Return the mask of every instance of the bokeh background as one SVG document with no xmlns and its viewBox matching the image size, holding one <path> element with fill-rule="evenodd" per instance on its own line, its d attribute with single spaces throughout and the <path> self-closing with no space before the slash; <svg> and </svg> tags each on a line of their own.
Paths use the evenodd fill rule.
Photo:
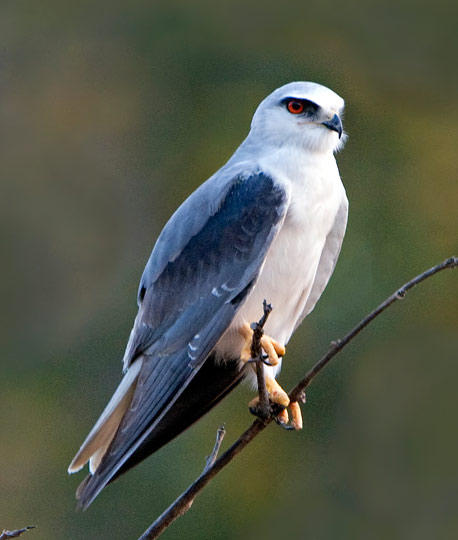
<svg viewBox="0 0 458 540">
<path fill-rule="evenodd" d="M 39 528 L 26 534 L 30 540 L 134 539 L 200 473 L 219 424 L 226 422 L 225 448 L 252 421 L 246 406 L 253 393 L 242 386 L 191 430 L 104 491 L 86 513 L 75 513 L 74 491 L 83 475 L 68 477 L 65 469 L 120 379 L 123 349 L 136 311 L 135 296 L 141 272 L 158 233 L 177 205 L 230 156 L 247 132 L 256 104 L 276 87 L 292 80 L 314 80 L 330 86 L 347 100 L 345 126 L 350 138 L 338 161 L 351 204 L 349 226 L 337 270 L 320 303 L 291 341 L 280 382 L 288 389 L 339 336 L 407 279 L 458 251 L 458 129 L 457 4 L 451 1 L 376 0 L 262 2 L 257 0 L 219 2 L 178 0 L 117 2 L 102 0 L 78 2 L 3 0 L 0 5 L 0 180 L 1 296 L 0 529 L 36 524 Z M 300 538 L 317 539 L 449 539 L 458 537 L 458 391 L 458 274 L 449 270 L 418 288 L 365 331 L 311 386 L 304 412 L 305 430 L 294 434 L 271 426 L 220 475 L 195 502 L 192 510 L 165 533 L 163 538 L 207 540 Z"/>
</svg>

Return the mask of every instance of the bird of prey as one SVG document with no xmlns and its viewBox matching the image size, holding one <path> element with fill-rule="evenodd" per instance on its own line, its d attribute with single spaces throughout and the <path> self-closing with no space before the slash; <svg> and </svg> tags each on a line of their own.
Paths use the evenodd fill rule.
<svg viewBox="0 0 458 540">
<path fill-rule="evenodd" d="M 269 399 L 281 410 L 277 420 L 296 429 L 302 428 L 301 411 L 276 381 L 288 341 L 305 316 L 311 312 L 327 284 L 338 258 L 347 222 L 348 202 L 334 156 L 344 140 L 341 118 L 344 107 L 343 99 L 327 87 L 311 82 L 293 82 L 278 88 L 261 102 L 253 117 L 249 134 L 226 164 L 189 196 L 168 221 L 158 238 L 141 278 L 138 293 L 138 311 L 123 358 L 124 376 L 110 401 L 69 466 L 69 473 L 77 472 L 89 461 L 89 474 L 76 491 L 79 505 L 85 509 L 106 485 L 171 440 L 210 410 L 244 378 L 255 380 L 253 364 L 249 363 L 252 332 L 250 324 L 261 317 L 264 298 L 275 307 L 265 325 L 261 344 L 269 365 L 263 366 Z"/>
</svg>

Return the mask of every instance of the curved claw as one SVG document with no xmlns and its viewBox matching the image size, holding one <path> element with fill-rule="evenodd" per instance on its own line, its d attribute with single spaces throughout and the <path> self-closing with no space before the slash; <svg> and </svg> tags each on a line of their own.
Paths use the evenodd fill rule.
<svg viewBox="0 0 458 540">
<path fill-rule="evenodd" d="M 277 424 L 278 425 L 284 429 L 290 431 L 294 431 L 297 429 L 290 424 L 286 423 L 285 423 L 279 420 L 277 415 L 277 417 L 274 417 L 274 419 Z"/>
<path fill-rule="evenodd" d="M 290 402 L 289 398 L 285 391 L 280 386 L 275 379 L 268 377 L 266 380 L 266 388 L 269 396 L 270 406 L 266 410 L 259 408 L 259 397 L 255 397 L 249 404 L 249 408 L 251 413 L 260 418 L 264 419 L 268 418 L 272 415 L 278 425 L 287 430 L 301 430 L 303 426 L 302 415 L 300 407 L 297 401 Z M 289 419 L 288 408 L 291 416 L 291 422 Z"/>
<path fill-rule="evenodd" d="M 288 430 L 291 429 L 289 425 L 289 417 L 288 412 L 286 407 L 279 412 L 274 417 L 275 422 L 281 427 Z M 275 410 L 274 413 L 275 415 Z"/>
<path fill-rule="evenodd" d="M 269 359 L 269 363 L 264 362 L 266 365 L 275 366 L 279 364 L 279 357 L 284 356 L 286 351 L 284 346 L 274 339 L 267 335 L 263 335 L 260 341 L 261 346 Z M 243 362 L 248 363 L 252 362 L 251 353 L 251 348 L 253 336 L 253 331 L 248 323 L 244 323 L 239 330 L 245 340 L 240 357 Z"/>
<path fill-rule="evenodd" d="M 264 355 L 260 358 L 256 359 L 251 358 L 244 363 L 251 364 L 258 362 L 260 360 L 263 364 L 267 366 L 272 367 L 275 365 L 267 361 L 268 356 L 266 355 Z"/>
<path fill-rule="evenodd" d="M 285 408 L 277 412 L 279 407 L 278 405 L 273 405 L 272 409 L 275 416 L 275 422 L 280 426 L 285 429 L 290 430 L 301 430 L 303 426 L 302 417 L 301 411 L 298 402 L 290 402 L 287 408 Z M 291 421 L 289 420 L 288 408 L 291 416 Z"/>
</svg>

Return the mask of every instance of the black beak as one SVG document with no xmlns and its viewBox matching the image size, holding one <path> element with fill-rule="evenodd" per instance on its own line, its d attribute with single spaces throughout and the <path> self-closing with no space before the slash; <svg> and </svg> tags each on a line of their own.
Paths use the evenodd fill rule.
<svg viewBox="0 0 458 540">
<path fill-rule="evenodd" d="M 341 138 L 343 132 L 343 128 L 342 123 L 338 115 L 334 113 L 334 116 L 329 120 L 321 123 L 329 129 L 338 133 L 339 139 Z"/>
</svg>

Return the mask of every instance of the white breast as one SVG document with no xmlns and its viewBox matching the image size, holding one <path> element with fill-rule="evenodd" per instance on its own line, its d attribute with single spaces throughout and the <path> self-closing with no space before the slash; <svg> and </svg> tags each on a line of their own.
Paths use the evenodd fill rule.
<svg viewBox="0 0 458 540">
<path fill-rule="evenodd" d="M 315 159 L 310 158 L 299 160 L 297 156 L 270 156 L 261 163 L 262 169 L 284 187 L 290 197 L 290 202 L 284 222 L 268 253 L 256 284 L 226 333 L 222 337 L 215 348 L 222 354 L 233 354 L 242 347 L 243 341 L 238 332 L 242 323 L 257 321 L 262 317 L 264 299 L 274 307 L 265 327 L 265 332 L 283 344 L 287 343 L 302 313 L 314 282 L 318 265 L 327 236 L 335 221 L 336 215 L 345 194 L 333 155 L 329 154 Z M 300 163 L 302 166 L 289 166 L 278 168 L 277 163 Z"/>
</svg>

